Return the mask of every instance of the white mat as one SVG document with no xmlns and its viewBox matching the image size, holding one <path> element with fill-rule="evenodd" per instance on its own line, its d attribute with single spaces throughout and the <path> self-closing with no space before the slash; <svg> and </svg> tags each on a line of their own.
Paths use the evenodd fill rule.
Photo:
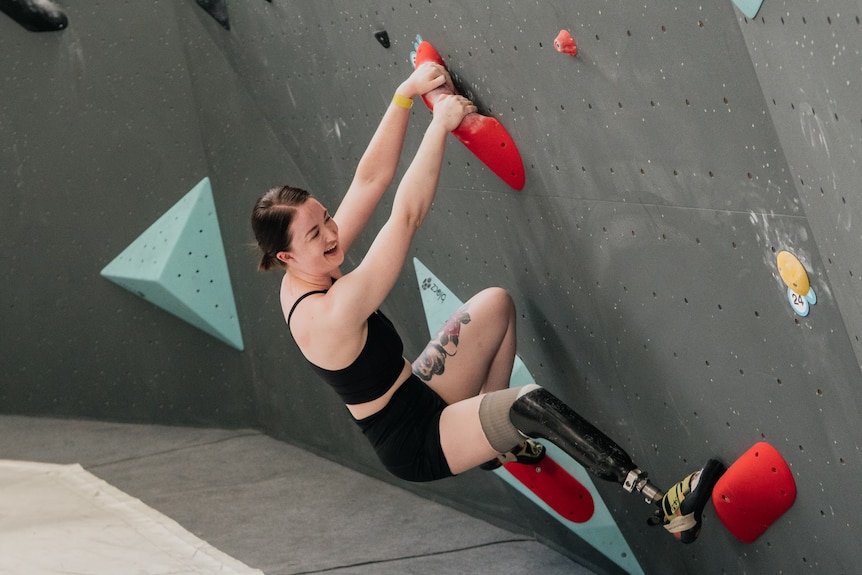
<svg viewBox="0 0 862 575">
<path fill-rule="evenodd" d="M 78 464 L 66 465 L 0 460 L 0 574 L 50 575 L 78 573 L 92 575 L 110 574 L 171 575 L 187 574 L 262 575 L 261 571 L 253 569 L 221 552 L 182 528 L 179 524 L 89 473 Z"/>
</svg>

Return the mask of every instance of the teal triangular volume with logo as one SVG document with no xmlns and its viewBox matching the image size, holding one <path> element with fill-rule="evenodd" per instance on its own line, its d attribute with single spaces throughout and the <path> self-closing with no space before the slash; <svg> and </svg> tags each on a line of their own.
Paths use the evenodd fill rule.
<svg viewBox="0 0 862 575">
<path fill-rule="evenodd" d="M 209 178 L 204 178 L 176 204 L 156 221 L 100 272 L 102 276 L 165 310 L 238 350 L 244 349 L 230 278 Z"/>
<path fill-rule="evenodd" d="M 502 466 L 493 472 L 563 525 L 606 556 L 631 575 L 644 575 L 642 569 L 596 488 L 591 477 L 585 469 L 556 446 L 548 442 L 544 442 L 548 455 L 589 491 L 594 503 L 594 509 L 589 519 L 583 522 L 574 522 L 560 516 L 525 485 Z M 432 337 L 457 310 L 464 303 L 420 261 L 414 257 L 414 266 L 429 330 Z M 509 387 L 517 387 L 536 382 L 521 359 L 516 355 Z"/>
</svg>

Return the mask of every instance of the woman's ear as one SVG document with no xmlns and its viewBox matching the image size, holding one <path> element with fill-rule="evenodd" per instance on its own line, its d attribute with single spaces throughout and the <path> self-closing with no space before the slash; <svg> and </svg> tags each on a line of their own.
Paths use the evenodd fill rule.
<svg viewBox="0 0 862 575">
<path fill-rule="evenodd" d="M 280 261 L 285 264 L 288 264 L 293 258 L 290 252 L 285 251 L 281 251 L 276 254 L 276 258 Z"/>
</svg>

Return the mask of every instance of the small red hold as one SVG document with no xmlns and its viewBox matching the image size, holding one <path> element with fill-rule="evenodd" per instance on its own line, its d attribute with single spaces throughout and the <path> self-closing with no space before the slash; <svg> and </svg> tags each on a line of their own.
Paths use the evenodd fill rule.
<svg viewBox="0 0 862 575">
<path fill-rule="evenodd" d="M 562 29 L 554 41 L 554 47 L 559 52 L 568 54 L 574 57 L 578 53 L 577 45 L 571 34 L 567 30 Z"/>
</svg>

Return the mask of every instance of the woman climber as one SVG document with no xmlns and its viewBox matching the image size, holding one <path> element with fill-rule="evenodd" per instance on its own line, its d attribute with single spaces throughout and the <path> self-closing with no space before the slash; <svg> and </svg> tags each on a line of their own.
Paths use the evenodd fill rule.
<svg viewBox="0 0 862 575">
<path fill-rule="evenodd" d="M 353 179 L 334 216 L 306 191 L 288 186 L 273 188 L 256 202 L 251 223 L 262 254 L 259 269 L 284 269 L 280 292 L 281 307 L 292 336 L 313 370 L 335 389 L 386 468 L 394 475 L 407 481 L 431 481 L 458 474 L 474 467 L 493 468 L 502 461 L 537 462 L 544 454 L 543 446 L 529 438 L 547 438 L 600 478 L 611 480 L 659 505 L 658 520 L 685 542 L 692 541 L 699 535 L 701 513 L 721 469 L 711 461 L 705 468 L 688 476 L 666 495 L 652 485 L 621 448 L 542 387 L 508 388 L 516 350 L 515 307 L 507 291 L 489 287 L 475 295 L 451 318 L 412 365 L 403 356 L 403 344 L 392 322 L 378 310 L 399 277 L 413 238 L 432 206 L 441 169 L 447 137 L 475 107 L 468 99 L 456 94 L 446 69 L 436 64 L 422 64 L 399 86 L 356 169 Z M 358 266 L 345 274 L 341 269 L 345 256 L 367 223 L 393 179 L 401 155 L 413 98 L 436 90 L 446 94 L 435 101 L 433 115 L 413 159 L 397 187 L 390 215 Z"/>
</svg>

